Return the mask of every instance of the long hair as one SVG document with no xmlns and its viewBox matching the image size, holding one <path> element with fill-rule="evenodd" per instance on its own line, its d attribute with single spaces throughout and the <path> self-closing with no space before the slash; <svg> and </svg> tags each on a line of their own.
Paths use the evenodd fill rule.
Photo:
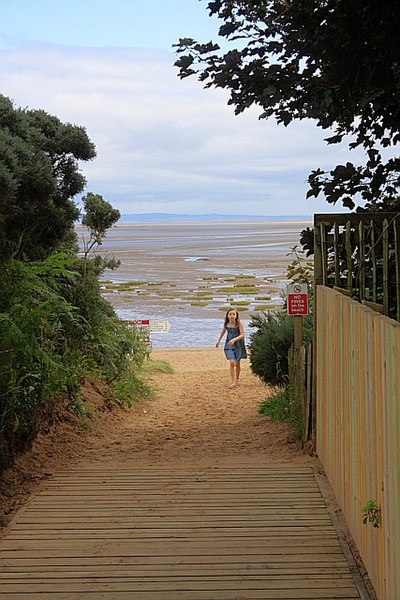
<svg viewBox="0 0 400 600">
<path fill-rule="evenodd" d="M 229 308 L 231 309 L 228 309 L 225 316 L 224 326 L 226 329 L 228 322 L 229 324 L 229 319 L 228 315 L 231 311 L 235 311 L 236 313 L 235 326 L 239 326 L 240 319 L 239 312 L 238 310 L 234 308 Z"/>
</svg>

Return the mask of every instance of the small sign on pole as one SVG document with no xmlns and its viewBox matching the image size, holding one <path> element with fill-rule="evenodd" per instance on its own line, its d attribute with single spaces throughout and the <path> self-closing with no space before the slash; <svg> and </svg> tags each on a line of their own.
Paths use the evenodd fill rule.
<svg viewBox="0 0 400 600">
<path fill-rule="evenodd" d="M 144 333 L 150 334 L 151 333 L 167 333 L 170 329 L 170 321 L 163 319 L 158 320 L 144 319 L 140 319 L 136 320 L 128 320 L 129 325 Z"/>
<path fill-rule="evenodd" d="M 288 314 L 294 316 L 294 346 L 298 348 L 302 346 L 303 342 L 303 318 L 301 317 L 308 315 L 308 289 L 307 284 L 294 283 L 287 286 L 287 306 Z"/>
<path fill-rule="evenodd" d="M 294 283 L 287 286 L 287 306 L 289 315 L 298 316 L 304 316 L 308 315 L 308 289 L 307 284 Z"/>
<path fill-rule="evenodd" d="M 138 319 L 136 320 L 128 320 L 127 322 L 131 328 L 133 328 L 136 330 L 146 346 L 147 350 L 146 356 L 149 358 L 152 347 L 152 343 L 150 337 L 150 320 L 146 319 Z"/>
<path fill-rule="evenodd" d="M 167 333 L 170 329 L 170 323 L 168 320 L 162 319 L 160 320 L 150 320 L 150 332 L 153 333 Z"/>
<path fill-rule="evenodd" d="M 142 319 L 138 320 L 129 320 L 128 322 L 130 326 L 144 333 L 150 333 L 150 320 L 148 319 Z"/>
</svg>

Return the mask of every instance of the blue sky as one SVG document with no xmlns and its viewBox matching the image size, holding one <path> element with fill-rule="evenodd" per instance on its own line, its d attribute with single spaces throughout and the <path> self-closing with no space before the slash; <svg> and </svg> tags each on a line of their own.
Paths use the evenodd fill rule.
<svg viewBox="0 0 400 600">
<path fill-rule="evenodd" d="M 65 121 L 84 126 L 97 149 L 97 158 L 81 167 L 87 181 L 86 192 L 99 193 L 124 214 L 159 212 L 190 214 L 210 213 L 268 215 L 311 215 L 316 212 L 342 212 L 341 207 L 333 207 L 322 200 L 305 200 L 307 174 L 315 167 L 329 168 L 350 158 L 345 149 L 323 143 L 324 133 L 309 122 L 296 123 L 286 128 L 258 119 L 259 110 L 252 109 L 237 117 L 226 103 L 228 97 L 222 90 L 204 90 L 201 83 L 191 78 L 180 81 L 173 65 L 176 57 L 171 47 L 181 37 L 192 37 L 200 41 L 217 40 L 218 20 L 208 17 L 207 0 L 79 0 L 15 0 L 0 4 L 0 93 L 12 98 L 16 106 L 43 109 Z"/>
</svg>

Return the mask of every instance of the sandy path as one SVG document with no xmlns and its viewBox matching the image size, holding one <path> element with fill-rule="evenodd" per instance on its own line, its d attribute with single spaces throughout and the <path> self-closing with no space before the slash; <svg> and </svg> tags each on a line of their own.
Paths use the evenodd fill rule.
<svg viewBox="0 0 400 600">
<path fill-rule="evenodd" d="M 155 397 L 134 405 L 131 409 L 119 409 L 108 412 L 86 429 L 82 429 L 78 420 L 73 418 L 68 422 L 55 423 L 49 430 L 41 433 L 30 452 L 18 457 L 15 468 L 5 473 L 0 488 L 0 526 L 8 523 L 15 511 L 50 474 L 79 465 L 83 468 L 102 466 L 128 467 L 133 466 L 147 467 L 165 465 L 169 467 L 258 466 L 274 463 L 299 464 L 313 464 L 317 461 L 302 450 L 285 424 L 274 422 L 258 413 L 259 402 L 267 397 L 269 389 L 251 373 L 248 360 L 242 361 L 241 386 L 230 391 L 228 365 L 222 349 L 153 350 L 152 358 L 166 361 L 175 369 L 173 374 L 155 374 L 152 379 L 152 385 L 156 392 Z M 89 395 L 101 405 L 104 399 L 93 388 Z"/>
<path fill-rule="evenodd" d="M 297 461 L 306 462 L 310 460 L 298 447 L 286 425 L 274 423 L 258 414 L 258 403 L 267 397 L 269 389 L 251 374 L 248 360 L 242 361 L 241 385 L 232 391 L 228 387 L 229 379 L 228 364 L 221 349 L 193 350 L 170 350 L 154 350 L 151 357 L 167 361 L 174 369 L 174 374 L 157 374 L 152 381 L 156 391 L 156 398 L 142 403 L 127 413 L 108 432 L 108 436 L 92 437 L 84 453 L 83 460 L 114 464 L 157 465 L 161 463 L 205 466 L 250 463 L 256 465 L 268 464 L 272 461 Z"/>
</svg>

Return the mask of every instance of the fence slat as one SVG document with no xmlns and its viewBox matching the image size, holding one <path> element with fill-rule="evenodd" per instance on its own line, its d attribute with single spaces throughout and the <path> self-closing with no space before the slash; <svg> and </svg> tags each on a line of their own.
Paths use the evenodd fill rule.
<svg viewBox="0 0 400 600">
<path fill-rule="evenodd" d="M 347 288 L 350 292 L 354 286 L 352 284 L 353 278 L 352 251 L 351 238 L 351 225 L 350 221 L 347 221 L 346 226 L 346 233 L 345 237 L 346 241 L 346 249 L 347 271 Z"/>
<path fill-rule="evenodd" d="M 339 241 L 340 237 L 339 230 L 339 224 L 335 222 L 334 227 L 334 257 L 335 271 L 334 275 L 335 279 L 335 286 L 339 287 L 341 286 L 340 269 Z"/>
<path fill-rule="evenodd" d="M 383 305 L 385 315 L 400 321 L 400 212 L 398 213 L 364 213 L 324 215 L 314 215 L 315 286 L 322 284 L 329 287 L 346 288 L 354 299 Z"/>
<path fill-rule="evenodd" d="M 400 227 L 399 220 L 395 219 L 393 223 L 394 238 L 394 242 L 395 252 L 394 251 L 395 259 L 396 283 L 396 317 L 399 322 L 400 320 L 400 253 Z"/>
<path fill-rule="evenodd" d="M 360 300 L 365 299 L 365 261 L 366 256 L 365 247 L 365 230 L 364 223 L 360 221 L 358 228 L 358 234 L 359 238 L 358 242 L 359 266 L 358 282 L 359 286 L 359 294 Z"/>
<path fill-rule="evenodd" d="M 388 222 L 386 218 L 383 224 L 383 300 L 384 314 L 387 315 L 389 314 L 389 249 L 388 226 Z"/>
<path fill-rule="evenodd" d="M 379 600 L 393 600 L 400 597 L 400 579 L 397 558 L 400 554 L 400 512 L 397 507 L 400 494 L 400 475 L 398 464 L 400 453 L 400 372 L 398 368 L 398 358 L 400 354 L 400 324 L 378 313 L 337 291 L 324 286 L 317 286 L 317 320 L 318 334 L 314 350 L 316 367 L 317 453 L 330 482 L 378 596 Z M 362 523 L 363 507 L 370 501 L 376 501 L 382 512 L 382 525 L 378 528 Z"/>
<path fill-rule="evenodd" d="M 377 264 L 376 260 L 375 237 L 375 224 L 372 218 L 370 222 L 371 230 L 371 251 L 372 273 L 372 286 L 373 290 L 372 297 L 372 301 L 377 304 Z"/>
</svg>

